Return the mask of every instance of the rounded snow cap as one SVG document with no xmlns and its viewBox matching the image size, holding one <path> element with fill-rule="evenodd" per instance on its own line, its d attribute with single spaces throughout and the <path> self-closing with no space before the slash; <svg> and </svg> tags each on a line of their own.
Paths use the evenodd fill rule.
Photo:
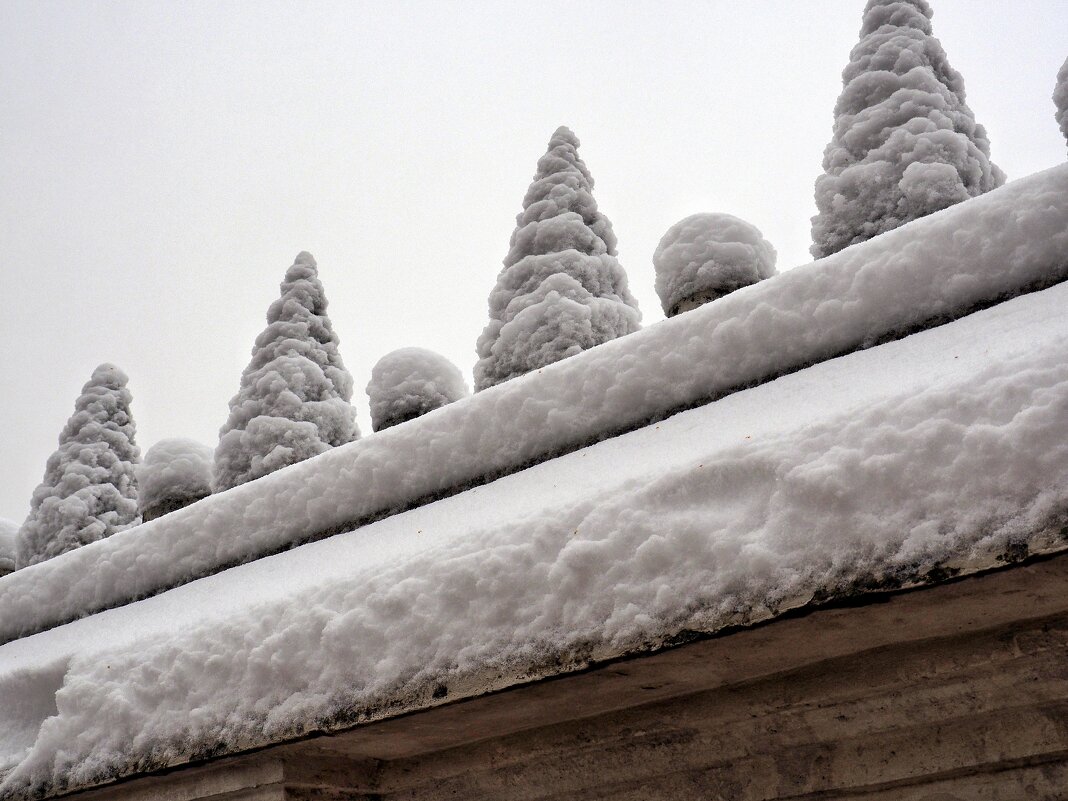
<svg viewBox="0 0 1068 801">
<path fill-rule="evenodd" d="M 1056 108 L 1055 117 L 1064 136 L 1068 141 L 1068 58 L 1058 72 L 1053 98 Z"/>
<path fill-rule="evenodd" d="M 0 577 L 14 571 L 16 567 L 16 536 L 20 526 L 12 521 L 0 517 Z"/>
<path fill-rule="evenodd" d="M 136 469 L 139 490 L 138 499 L 138 509 L 145 522 L 195 502 L 211 493 L 213 449 L 193 440 L 181 438 L 170 438 L 159 441 L 148 450 L 143 461 Z"/>
<path fill-rule="evenodd" d="M 672 317 L 776 274 L 776 251 L 755 226 L 735 216 L 724 213 L 698 213 L 685 218 L 669 228 L 661 239 L 653 256 L 657 290 L 666 316 Z"/>
<path fill-rule="evenodd" d="M 469 389 L 459 369 L 444 357 L 432 351 L 414 346 L 393 351 L 382 357 L 372 369 L 372 377 L 366 389 L 369 397 L 373 431 L 378 431 L 415 418 L 468 395 Z"/>
<path fill-rule="evenodd" d="M 94 370 L 90 380 L 85 386 L 103 386 L 112 389 L 120 389 L 128 384 L 128 376 L 124 371 L 115 365 L 110 363 L 104 363 L 97 366 Z"/>
</svg>

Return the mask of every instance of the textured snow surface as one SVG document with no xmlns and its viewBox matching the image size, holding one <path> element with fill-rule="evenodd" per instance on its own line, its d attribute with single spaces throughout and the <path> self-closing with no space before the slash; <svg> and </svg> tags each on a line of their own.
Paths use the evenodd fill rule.
<svg viewBox="0 0 1068 801">
<path fill-rule="evenodd" d="M 214 478 L 216 490 L 227 489 L 304 460 L 358 437 L 354 410 L 349 403 L 354 383 L 339 354 L 339 339 L 327 314 L 327 302 L 314 257 L 302 251 L 288 270 L 280 287 L 280 297 L 268 308 L 266 329 L 256 338 L 250 363 L 242 374 L 239 391 L 230 402 L 230 414 L 221 431 L 215 454 Z"/>
<path fill-rule="evenodd" d="M 18 524 L 5 518 L 0 518 L 0 576 L 15 570 L 16 564 L 16 536 L 19 529 Z"/>
<path fill-rule="evenodd" d="M 730 214 L 720 213 L 702 213 L 689 216 L 669 228 L 660 241 L 652 258 L 656 274 L 656 289 L 665 314 L 670 317 L 767 278 L 775 274 L 776 251 L 755 226 Z"/>
<path fill-rule="evenodd" d="M 369 398 L 373 432 L 416 418 L 470 394 L 469 390 L 459 369 L 444 357 L 430 350 L 411 347 L 396 350 L 382 357 L 372 369 L 371 379 L 366 389 Z"/>
<path fill-rule="evenodd" d="M 705 631 L 757 621 L 819 598 L 923 581 L 928 570 L 989 568 L 1019 554 L 1064 548 L 1068 514 L 1068 284 L 1061 284 L 892 343 L 834 359 L 431 504 L 201 580 L 146 600 L 0 646 L 0 711 L 9 734 L 0 763 L 13 766 L 0 786 L 0 797 L 73 786 L 191 758 L 220 743 L 231 750 L 432 703 L 434 688 L 448 688 L 444 701 L 662 643 L 683 630 Z"/>
<path fill-rule="evenodd" d="M 476 343 L 479 360 L 474 368 L 475 390 L 481 390 L 555 362 L 639 329 L 640 317 L 636 301 L 629 292 L 626 274 L 616 258 L 616 239 L 609 221 L 599 210 L 592 194 L 594 180 L 577 151 L 580 141 L 567 127 L 561 127 L 551 136 L 547 153 L 539 160 L 535 177 L 525 197 L 501 272 L 489 298 L 489 322 Z"/>
<path fill-rule="evenodd" d="M 813 220 L 813 256 L 819 258 L 1002 185 L 1005 175 L 990 161 L 990 145 L 985 131 L 966 104 L 962 76 L 951 66 L 939 41 L 932 36 L 931 7 L 925 0 L 869 0 L 864 12 L 860 38 L 843 73 L 843 90 L 834 109 L 835 120 L 832 138 L 824 153 L 824 173 L 816 180 L 815 195 L 818 211 Z"/>
<path fill-rule="evenodd" d="M 1068 164 L 1062 164 L 808 265 L 790 270 L 684 314 L 454 403 L 410 423 L 385 430 L 116 535 L 0 580 L 0 641 L 151 593 L 283 548 L 321 533 L 344 529 L 574 448 L 704 401 L 953 316 L 1035 286 L 1068 279 Z"/>
<path fill-rule="evenodd" d="M 1058 72 L 1053 98 L 1056 108 L 1056 119 L 1064 136 L 1068 141 L 1068 58 Z"/>
<path fill-rule="evenodd" d="M 213 449 L 193 440 L 181 438 L 171 438 L 159 441 L 150 448 L 136 471 L 138 483 L 138 510 L 146 520 L 196 501 L 211 494 Z"/>
<path fill-rule="evenodd" d="M 105 363 L 96 368 L 75 403 L 75 411 L 59 435 L 59 448 L 48 459 L 43 480 L 34 491 L 29 515 L 21 528 L 17 542 L 19 566 L 33 565 L 107 537 L 138 522 L 135 466 L 141 456 L 135 441 L 135 425 L 130 412 L 131 395 L 126 374 L 114 365 Z"/>
</svg>

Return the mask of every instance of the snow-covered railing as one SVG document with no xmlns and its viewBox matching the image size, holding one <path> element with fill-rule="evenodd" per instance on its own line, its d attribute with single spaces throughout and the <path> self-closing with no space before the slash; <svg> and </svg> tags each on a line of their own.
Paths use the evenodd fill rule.
<svg viewBox="0 0 1068 801">
<path fill-rule="evenodd" d="M 0 579 L 0 640 L 7 641 L 106 608 L 116 606 L 303 542 L 323 537 L 472 486 L 691 407 L 830 358 L 952 319 L 1009 297 L 1068 279 L 1068 165 L 1062 165 L 1019 181 L 651 327 L 445 407 L 427 415 L 204 500 L 179 511 Z"/>
</svg>

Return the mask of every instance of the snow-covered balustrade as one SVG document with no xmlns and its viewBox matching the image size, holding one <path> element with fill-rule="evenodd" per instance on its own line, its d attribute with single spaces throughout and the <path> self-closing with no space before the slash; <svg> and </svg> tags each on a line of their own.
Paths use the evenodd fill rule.
<svg viewBox="0 0 1068 801">
<path fill-rule="evenodd" d="M 732 294 L 716 302 L 449 405 L 427 415 L 211 497 L 192 506 L 0 579 L 0 639 L 5 641 L 140 598 L 301 543 L 339 532 L 484 482 L 792 371 L 957 317 L 1016 295 L 1068 279 L 1068 164 L 1020 180 L 820 260 Z M 820 403 L 818 392 L 806 402 Z"/>
<path fill-rule="evenodd" d="M 0 645 L 0 799 L 37 798 L 160 768 L 395 716 L 653 649 L 732 625 L 745 626 L 824 599 L 938 580 L 1068 548 L 1068 282 L 914 335 L 822 363 L 367 526 L 227 570 L 143 600 Z M 293 468 L 293 474 L 315 482 L 317 470 Z"/>
</svg>

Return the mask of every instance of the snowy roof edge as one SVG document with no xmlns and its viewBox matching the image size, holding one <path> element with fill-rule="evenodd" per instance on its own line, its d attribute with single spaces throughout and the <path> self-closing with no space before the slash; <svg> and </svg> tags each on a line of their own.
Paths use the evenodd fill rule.
<svg viewBox="0 0 1068 801">
<path fill-rule="evenodd" d="M 464 494 L 105 613 L 1 648 L 8 665 L 0 690 L 11 772 L 0 772 L 0 799 L 23 799 L 63 793 L 141 773 L 350 727 L 645 653 L 839 597 L 929 584 L 1065 549 L 1068 523 L 1068 366 L 1064 362 L 1066 282 L 912 337 L 823 364 Z M 624 454 L 651 450 L 670 459 L 600 484 L 596 497 L 554 495 L 547 489 L 591 470 L 620 472 Z M 788 399 L 825 397 L 830 409 L 796 413 L 776 423 L 767 414 Z M 234 605 L 210 614 L 226 586 Z M 537 505 L 511 507 L 534 488 Z M 859 375 L 863 392 L 842 380 Z"/>
<path fill-rule="evenodd" d="M 948 321 L 1010 297 L 1068 280 L 1068 165 L 1061 164 L 733 294 L 718 301 L 464 399 L 404 425 L 391 428 L 93 544 L 0 578 L 0 642 L 10 641 L 110 607 L 119 606 L 303 542 L 328 536 L 485 482 L 535 463 L 816 363 Z M 43 598 L 41 586 L 64 588 Z"/>
</svg>

